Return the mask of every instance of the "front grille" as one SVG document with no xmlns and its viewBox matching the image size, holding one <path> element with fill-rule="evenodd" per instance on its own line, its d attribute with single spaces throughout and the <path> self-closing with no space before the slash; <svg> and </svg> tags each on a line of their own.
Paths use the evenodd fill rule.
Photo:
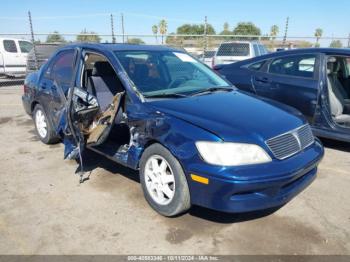
<svg viewBox="0 0 350 262">
<path fill-rule="evenodd" d="M 312 133 L 311 127 L 307 123 L 306 125 L 286 133 L 270 139 L 265 142 L 273 154 L 276 158 L 281 160 L 289 157 L 301 151 L 312 144 L 314 141 L 314 137 Z"/>
</svg>

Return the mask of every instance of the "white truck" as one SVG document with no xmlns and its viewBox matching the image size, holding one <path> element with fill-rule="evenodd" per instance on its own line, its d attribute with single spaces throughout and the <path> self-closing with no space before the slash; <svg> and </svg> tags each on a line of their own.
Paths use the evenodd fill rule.
<svg viewBox="0 0 350 262">
<path fill-rule="evenodd" d="M 21 77 L 25 76 L 26 68 L 27 56 L 29 52 L 33 47 L 32 43 L 29 41 L 20 39 L 8 38 L 0 38 L 0 77 L 7 77 L 11 78 L 16 77 Z"/>
</svg>

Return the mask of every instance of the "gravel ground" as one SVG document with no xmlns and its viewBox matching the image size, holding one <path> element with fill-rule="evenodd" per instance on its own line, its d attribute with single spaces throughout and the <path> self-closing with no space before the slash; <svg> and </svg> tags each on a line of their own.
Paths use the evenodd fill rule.
<svg viewBox="0 0 350 262">
<path fill-rule="evenodd" d="M 217 212 L 197 207 L 192 208 L 189 213 L 177 218 L 164 218 L 153 211 L 144 200 L 138 178 L 137 172 L 124 168 L 104 158 L 92 153 L 88 153 L 89 167 L 92 171 L 89 181 L 79 185 L 78 178 L 74 173 L 77 168 L 77 162 L 63 160 L 63 148 L 61 144 L 48 146 L 41 143 L 35 134 L 32 120 L 25 114 L 21 104 L 21 90 L 17 88 L 3 87 L 0 91 L 0 248 L 0 254 L 204 254 L 350 254 L 350 144 L 323 141 L 326 147 L 326 155 L 320 166 L 318 177 L 313 184 L 288 204 L 278 210 L 236 215 Z"/>
</svg>

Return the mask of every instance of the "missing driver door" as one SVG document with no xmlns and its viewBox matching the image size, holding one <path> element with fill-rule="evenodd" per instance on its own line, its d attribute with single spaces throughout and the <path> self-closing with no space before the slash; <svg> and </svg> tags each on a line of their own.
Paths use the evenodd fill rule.
<svg viewBox="0 0 350 262">
<path fill-rule="evenodd" d="M 80 151 L 87 146 L 98 146 L 102 144 L 106 141 L 115 122 L 116 115 L 117 115 L 124 92 L 119 90 L 112 93 L 105 83 L 110 81 L 110 73 L 116 75 L 111 65 L 105 57 L 96 53 L 83 52 L 80 60 L 78 64 L 77 75 L 75 85 L 72 90 L 70 102 L 70 121 L 77 145 L 79 145 Z M 106 80 L 103 76 L 107 73 Z"/>
</svg>

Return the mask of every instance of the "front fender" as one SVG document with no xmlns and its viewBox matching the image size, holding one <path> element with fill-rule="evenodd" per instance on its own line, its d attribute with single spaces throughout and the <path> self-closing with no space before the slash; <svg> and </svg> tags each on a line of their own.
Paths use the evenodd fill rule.
<svg viewBox="0 0 350 262">
<path fill-rule="evenodd" d="M 165 147 L 179 160 L 185 171 L 188 164 L 199 160 L 199 155 L 195 143 L 197 141 L 222 141 L 219 137 L 203 129 L 185 121 L 172 116 L 160 114 L 160 115 L 150 118 L 141 125 L 137 127 L 131 127 L 131 134 L 132 138 L 131 146 L 129 151 L 128 164 L 131 168 L 137 169 L 143 152 L 147 147 L 153 143 L 159 143 Z"/>
</svg>

